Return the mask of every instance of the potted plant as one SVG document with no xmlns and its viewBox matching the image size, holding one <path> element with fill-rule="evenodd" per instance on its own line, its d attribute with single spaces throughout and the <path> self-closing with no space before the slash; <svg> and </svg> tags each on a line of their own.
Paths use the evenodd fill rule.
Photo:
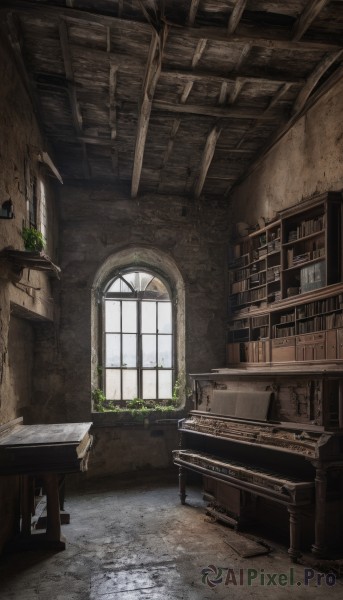
<svg viewBox="0 0 343 600">
<path fill-rule="evenodd" d="M 39 252 L 43 250 L 45 244 L 45 240 L 42 233 L 33 227 L 24 227 L 22 231 L 22 236 L 24 243 L 25 250 L 32 252 Z"/>
</svg>

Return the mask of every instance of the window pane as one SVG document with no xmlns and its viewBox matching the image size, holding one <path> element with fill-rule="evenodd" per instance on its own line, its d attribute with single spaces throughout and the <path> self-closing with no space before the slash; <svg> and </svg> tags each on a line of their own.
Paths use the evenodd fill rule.
<svg viewBox="0 0 343 600">
<path fill-rule="evenodd" d="M 158 370 L 158 397 L 161 399 L 168 399 L 172 397 L 172 370 Z"/>
<path fill-rule="evenodd" d="M 137 303 L 134 301 L 122 301 L 122 331 L 128 333 L 133 332 L 137 332 Z"/>
<path fill-rule="evenodd" d="M 142 335 L 142 366 L 145 367 L 152 367 L 150 368 L 156 367 L 156 335 Z"/>
<path fill-rule="evenodd" d="M 159 333 L 172 333 L 172 319 L 171 302 L 158 302 L 158 329 Z"/>
<path fill-rule="evenodd" d="M 123 370 L 123 399 L 128 400 L 132 399 L 138 396 L 137 387 L 137 369 L 131 370 Z"/>
<path fill-rule="evenodd" d="M 152 302 L 142 301 L 141 307 L 142 323 L 141 328 L 143 333 L 156 333 L 156 303 Z"/>
<path fill-rule="evenodd" d="M 120 332 L 120 301 L 105 300 L 105 331 Z"/>
<path fill-rule="evenodd" d="M 121 400 L 120 374 L 120 369 L 106 369 L 106 398 L 109 400 Z"/>
<path fill-rule="evenodd" d="M 158 367 L 168 368 L 172 367 L 172 335 L 158 335 Z"/>
<path fill-rule="evenodd" d="M 122 361 L 122 366 L 131 367 L 137 367 L 137 336 L 134 334 L 123 334 L 123 350 L 122 352 L 123 356 Z"/>
<path fill-rule="evenodd" d="M 105 367 L 121 367 L 120 348 L 120 334 L 106 334 L 106 360 Z"/>
<path fill-rule="evenodd" d="M 142 395 L 143 399 L 156 399 L 156 371 L 152 370 L 144 370 L 143 373 L 143 393 Z"/>
<path fill-rule="evenodd" d="M 121 278 L 117 278 L 112 284 L 108 290 L 108 292 L 115 293 L 115 292 L 122 293 L 132 293 L 131 289 Z"/>
</svg>

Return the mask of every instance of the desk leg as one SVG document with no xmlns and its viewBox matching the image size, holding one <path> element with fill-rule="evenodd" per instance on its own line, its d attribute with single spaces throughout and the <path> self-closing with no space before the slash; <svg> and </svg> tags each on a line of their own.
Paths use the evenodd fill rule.
<svg viewBox="0 0 343 600">
<path fill-rule="evenodd" d="M 46 538 L 50 541 L 56 543 L 56 545 L 62 549 L 65 549 L 65 539 L 61 532 L 60 507 L 59 494 L 58 475 L 53 473 L 44 474 L 44 480 L 47 499 L 47 521 Z"/>
<path fill-rule="evenodd" d="M 21 526 L 21 533 L 23 537 L 29 537 L 31 534 L 31 516 L 32 496 L 31 492 L 32 488 L 32 484 L 31 477 L 27 475 L 21 475 L 21 513 L 22 517 Z"/>
</svg>

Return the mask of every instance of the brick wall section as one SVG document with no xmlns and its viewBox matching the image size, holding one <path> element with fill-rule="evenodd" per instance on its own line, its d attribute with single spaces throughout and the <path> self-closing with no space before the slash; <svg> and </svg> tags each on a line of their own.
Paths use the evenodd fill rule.
<svg viewBox="0 0 343 600">
<path fill-rule="evenodd" d="M 91 420 L 91 288 L 97 271 L 108 257 L 125 248 L 134 245 L 151 247 L 170 256 L 179 268 L 185 283 L 186 307 L 186 367 L 188 373 L 225 365 L 226 281 L 228 211 L 226 199 L 221 202 L 208 200 L 196 204 L 179 198 L 143 195 L 137 200 L 131 199 L 127 192 L 94 185 L 88 187 L 64 186 L 60 193 L 61 217 L 60 229 L 62 278 L 61 291 L 60 354 L 64 370 L 64 402 L 66 419 L 72 421 Z M 161 427 L 159 436 L 155 437 L 151 427 L 126 427 L 121 430 L 100 427 L 95 430 L 95 444 L 89 467 L 89 475 L 115 473 L 148 466 L 159 467 L 168 466 L 171 461 L 171 451 L 176 444 L 176 422 L 173 427 Z M 51 403 L 50 409 L 53 415 L 58 407 Z"/>
</svg>

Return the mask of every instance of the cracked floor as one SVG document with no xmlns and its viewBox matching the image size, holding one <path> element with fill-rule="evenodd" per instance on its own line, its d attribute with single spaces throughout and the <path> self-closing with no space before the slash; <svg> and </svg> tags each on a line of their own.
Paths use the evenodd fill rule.
<svg viewBox="0 0 343 600">
<path fill-rule="evenodd" d="M 205 516 L 200 490 L 195 487 L 188 490 L 187 505 L 180 506 L 176 479 L 155 478 L 128 480 L 109 479 L 96 482 L 86 479 L 67 494 L 66 509 L 71 513 L 71 523 L 62 527 L 67 540 L 66 550 L 58 553 L 28 551 L 1 557 L 0 565 L 0 600 L 104 600 L 197 600 L 237 598 L 288 598 L 290 592 L 298 598 L 305 598 L 309 592 L 312 599 L 325 598 L 342 598 L 343 581 L 325 575 L 319 579 L 319 572 L 314 565 L 291 565 L 286 548 L 273 543 L 269 555 L 243 559 L 227 545 L 227 541 L 234 542 L 240 534 L 211 520 Z M 267 575 L 276 574 L 272 579 Z"/>
</svg>

